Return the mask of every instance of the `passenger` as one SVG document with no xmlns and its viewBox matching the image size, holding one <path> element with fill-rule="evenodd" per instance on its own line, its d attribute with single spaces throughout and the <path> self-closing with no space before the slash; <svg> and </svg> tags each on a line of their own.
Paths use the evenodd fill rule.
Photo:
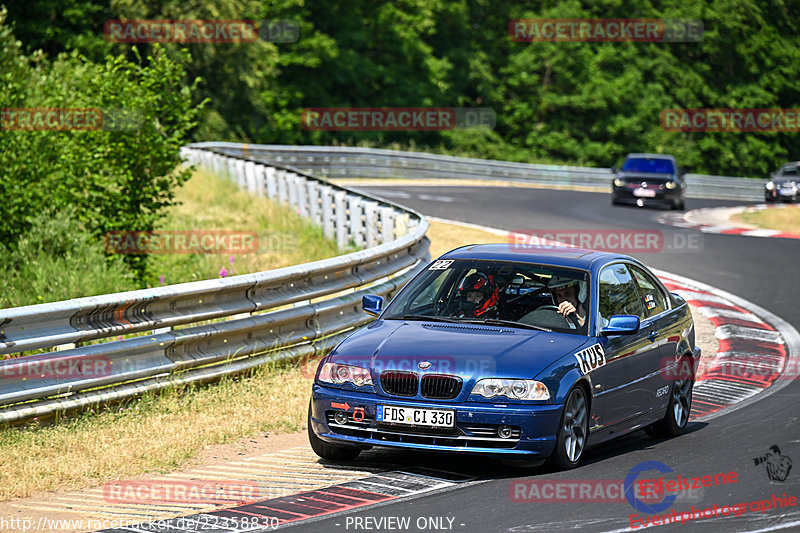
<svg viewBox="0 0 800 533">
<path fill-rule="evenodd" d="M 586 327 L 587 312 L 584 306 L 584 300 L 586 299 L 585 290 L 581 287 L 585 286 L 585 282 L 570 278 L 558 276 L 553 276 L 547 286 L 551 293 L 554 301 L 559 313 L 578 329 Z"/>
</svg>

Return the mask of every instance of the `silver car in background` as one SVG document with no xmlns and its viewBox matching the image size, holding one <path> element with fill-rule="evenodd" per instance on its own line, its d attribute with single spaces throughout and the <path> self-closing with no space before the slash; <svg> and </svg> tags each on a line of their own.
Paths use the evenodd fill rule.
<svg viewBox="0 0 800 533">
<path fill-rule="evenodd" d="M 800 161 L 786 163 L 781 166 L 779 170 L 771 175 L 770 181 L 766 183 L 764 193 L 765 201 L 769 203 L 777 201 L 793 202 L 797 201 L 798 193 L 798 183 L 800 183 Z"/>
</svg>

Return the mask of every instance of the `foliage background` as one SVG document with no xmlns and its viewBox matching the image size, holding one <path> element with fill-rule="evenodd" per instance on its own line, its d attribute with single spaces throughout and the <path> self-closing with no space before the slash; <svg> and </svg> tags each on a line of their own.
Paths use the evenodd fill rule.
<svg viewBox="0 0 800 533">
<path fill-rule="evenodd" d="M 611 0 L 519 3 L 513 0 L 351 0 L 343 3 L 318 0 L 220 0 L 199 4 L 180 1 L 87 0 L 7 0 L 15 31 L 29 52 L 40 48 L 49 56 L 74 49 L 99 62 L 108 53 L 131 55 L 131 46 L 108 43 L 101 34 L 104 21 L 111 19 L 291 19 L 300 25 L 300 39 L 294 43 L 270 43 L 165 45 L 168 56 L 184 65 L 186 80 L 202 77 L 194 101 L 210 100 L 192 134 L 194 139 L 286 144 L 325 144 L 390 146 L 510 160 L 613 166 L 628 152 L 671 152 L 692 172 L 764 178 L 786 159 L 799 159 L 795 133 L 686 133 L 662 131 L 658 113 L 665 108 L 699 107 L 784 108 L 800 107 L 800 40 L 795 23 L 800 17 L 800 3 L 780 0 L 701 0 L 696 2 Z M 473 106 L 494 108 L 498 121 L 494 131 L 477 129 L 438 133 L 306 132 L 298 121 L 302 108 L 329 106 Z M 698 43 L 519 43 L 508 37 L 508 21 L 519 18 L 685 18 L 702 20 L 706 32 Z"/>
</svg>

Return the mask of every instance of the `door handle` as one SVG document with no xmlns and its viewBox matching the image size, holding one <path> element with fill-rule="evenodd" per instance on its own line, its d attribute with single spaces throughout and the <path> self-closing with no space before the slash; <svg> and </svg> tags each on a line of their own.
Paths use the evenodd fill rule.
<svg viewBox="0 0 800 533">
<path fill-rule="evenodd" d="M 659 332 L 654 330 L 649 333 L 648 338 L 650 341 L 654 341 L 657 336 L 658 336 Z"/>
</svg>

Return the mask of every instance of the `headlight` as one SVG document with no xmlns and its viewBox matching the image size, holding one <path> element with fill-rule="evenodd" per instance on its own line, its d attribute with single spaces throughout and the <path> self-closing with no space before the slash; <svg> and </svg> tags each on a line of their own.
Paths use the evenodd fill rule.
<svg viewBox="0 0 800 533">
<path fill-rule="evenodd" d="M 475 394 L 480 395 L 486 398 L 492 398 L 498 396 L 504 396 L 510 399 L 529 400 L 546 400 L 550 398 L 549 390 L 543 383 L 533 380 L 501 379 L 497 378 L 480 379 L 473 388 L 471 394 Z"/>
<path fill-rule="evenodd" d="M 319 381 L 335 384 L 353 383 L 356 386 L 372 386 L 373 384 L 369 370 L 365 368 L 355 366 L 329 362 L 324 364 L 319 375 Z"/>
<path fill-rule="evenodd" d="M 766 189 L 772 191 L 770 190 L 774 190 L 775 186 L 774 182 L 770 181 L 766 184 Z"/>
<path fill-rule="evenodd" d="M 672 181 L 667 181 L 666 184 L 666 188 L 669 189 L 674 189 L 677 187 L 677 183 Z"/>
<path fill-rule="evenodd" d="M 614 181 L 614 185 L 618 187 L 623 187 L 625 184 L 624 180 L 623 180 L 619 178 L 615 178 Z"/>
</svg>

